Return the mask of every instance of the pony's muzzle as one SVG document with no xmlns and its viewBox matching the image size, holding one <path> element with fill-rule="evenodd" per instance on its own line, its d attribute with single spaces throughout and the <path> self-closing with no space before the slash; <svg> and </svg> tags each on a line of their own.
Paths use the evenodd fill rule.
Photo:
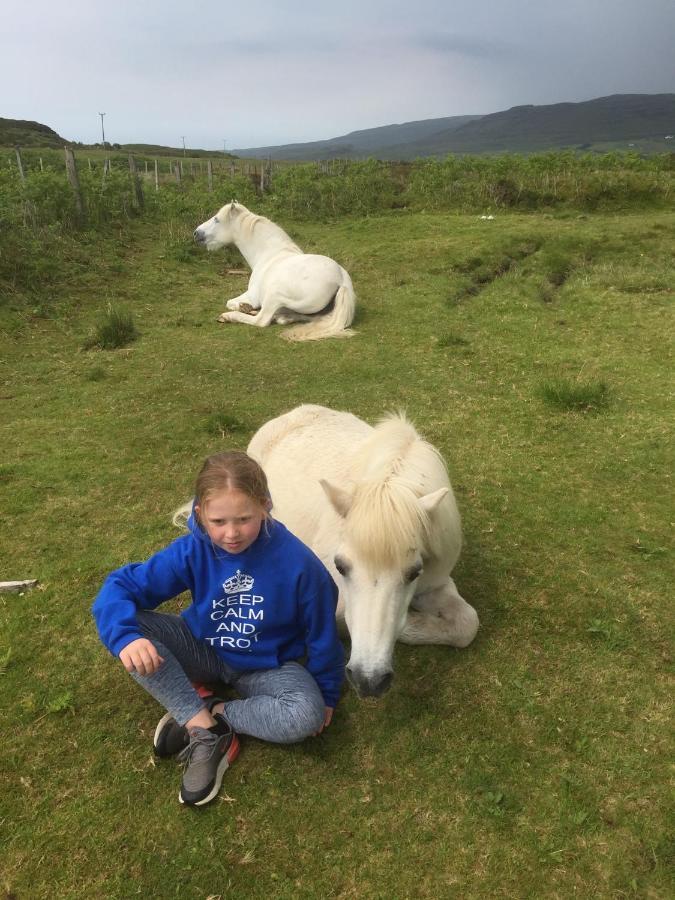
<svg viewBox="0 0 675 900">
<path fill-rule="evenodd" d="M 205 243 L 206 239 L 205 235 L 202 233 L 198 227 L 193 233 L 193 237 L 195 241 L 200 244 Z"/>
<path fill-rule="evenodd" d="M 361 698 L 370 697 L 380 697 L 389 690 L 393 679 L 393 671 L 380 672 L 367 675 L 357 668 L 352 668 L 347 665 L 346 671 L 347 679 Z"/>
</svg>

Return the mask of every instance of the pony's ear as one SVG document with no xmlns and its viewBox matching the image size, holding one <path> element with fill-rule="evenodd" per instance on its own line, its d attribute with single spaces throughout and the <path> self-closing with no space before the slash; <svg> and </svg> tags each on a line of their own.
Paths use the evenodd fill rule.
<svg viewBox="0 0 675 900">
<path fill-rule="evenodd" d="M 352 498 L 350 494 L 344 490 L 334 485 L 321 478 L 319 482 L 329 501 L 337 513 L 344 518 L 348 513 L 352 504 Z"/>
<path fill-rule="evenodd" d="M 437 507 L 450 490 L 446 487 L 442 487 L 435 491 L 422 497 L 418 501 L 427 514 L 431 514 Z"/>
</svg>

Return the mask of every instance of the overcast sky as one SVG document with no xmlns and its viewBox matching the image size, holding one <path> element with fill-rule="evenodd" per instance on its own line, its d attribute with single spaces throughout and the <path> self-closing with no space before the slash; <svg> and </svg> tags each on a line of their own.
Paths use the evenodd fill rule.
<svg viewBox="0 0 675 900">
<path fill-rule="evenodd" d="M 69 140 L 100 142 L 103 111 L 106 140 L 122 143 L 155 143 L 196 148 L 230 149 L 325 139 L 361 129 L 428 118 L 497 112 L 515 105 L 579 101 L 616 93 L 669 93 L 675 91 L 675 0 L 337 0 L 304 0 L 195 4 L 180 0 L 67 0 L 29 0 L 4 4 L 0 24 L 0 117 L 34 120 L 47 125 Z"/>
</svg>

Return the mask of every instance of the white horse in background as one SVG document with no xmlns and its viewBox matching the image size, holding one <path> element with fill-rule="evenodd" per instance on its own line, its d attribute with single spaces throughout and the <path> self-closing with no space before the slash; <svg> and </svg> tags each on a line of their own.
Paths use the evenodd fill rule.
<svg viewBox="0 0 675 900">
<path fill-rule="evenodd" d="M 412 644 L 446 644 L 464 648 L 474 639 L 479 625 L 476 611 L 461 597 L 450 574 L 461 552 L 461 523 L 444 462 L 436 449 L 422 439 L 403 415 L 387 416 L 373 428 L 353 415 L 313 405 L 303 405 L 263 425 L 253 437 L 247 450 L 266 471 L 273 503 L 273 515 L 312 548 L 329 569 L 339 587 L 338 619 L 344 619 L 351 638 L 351 655 L 347 668 L 348 678 L 361 696 L 380 696 L 391 684 L 393 650 L 396 639 Z"/>
<path fill-rule="evenodd" d="M 265 217 L 254 214 L 241 204 L 234 201 L 222 207 L 217 214 L 194 230 L 194 239 L 212 251 L 234 242 L 252 270 L 247 291 L 226 303 L 228 311 L 218 317 L 219 322 L 237 322 L 263 327 L 275 322 L 282 324 L 297 322 L 305 323 L 285 332 L 282 336 L 293 341 L 314 340 L 329 337 L 351 336 L 354 332 L 347 330 L 354 317 L 355 296 L 350 276 L 337 262 L 325 256 L 304 253 L 281 228 Z"/>
</svg>

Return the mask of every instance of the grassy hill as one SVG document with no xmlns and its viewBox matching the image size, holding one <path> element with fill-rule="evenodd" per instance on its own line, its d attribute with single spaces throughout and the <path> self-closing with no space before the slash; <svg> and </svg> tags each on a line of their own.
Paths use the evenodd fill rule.
<svg viewBox="0 0 675 900">
<path fill-rule="evenodd" d="M 8 147 L 12 146 L 50 148 L 60 148 L 71 143 L 49 127 L 40 123 L 32 121 L 0 118 L 0 146 Z"/>
</svg>

